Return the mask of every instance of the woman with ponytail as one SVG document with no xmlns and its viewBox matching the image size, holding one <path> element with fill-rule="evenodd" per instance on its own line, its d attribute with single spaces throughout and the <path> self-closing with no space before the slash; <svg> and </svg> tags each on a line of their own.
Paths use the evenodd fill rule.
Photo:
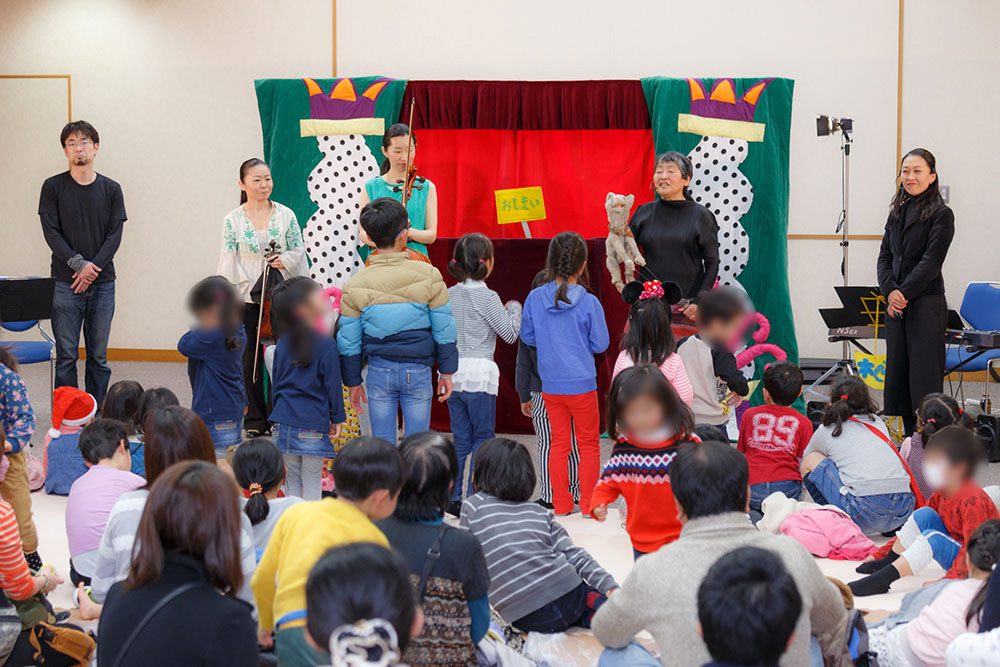
<svg viewBox="0 0 1000 667">
<path fill-rule="evenodd" d="M 901 526 L 914 509 L 916 499 L 910 488 L 911 478 L 900 457 L 892 445 L 885 424 L 876 415 L 877 409 L 864 382 L 856 376 L 846 376 L 834 383 L 821 423 L 804 452 L 801 467 L 804 483 L 815 503 L 836 505 L 846 512 L 865 533 L 889 532 Z"/>
<path fill-rule="evenodd" d="M 905 439 L 900 448 L 900 454 L 906 462 L 923 496 L 929 498 L 933 490 L 924 478 L 923 471 L 924 448 L 926 443 L 935 433 L 948 426 L 957 424 L 971 430 L 974 426 L 974 422 L 970 416 L 964 412 L 955 399 L 943 393 L 934 393 L 924 396 L 917 411 L 917 421 L 916 432 L 910 437 Z"/>
<path fill-rule="evenodd" d="M 944 337 L 947 321 L 947 308 L 942 268 L 954 235 L 954 214 L 942 199 L 934 154 L 919 147 L 907 153 L 901 161 L 896 191 L 892 200 L 877 262 L 877 274 L 880 291 L 887 298 L 886 343 L 886 364 L 884 403 L 886 415 L 902 416 L 907 435 L 915 429 L 915 411 L 922 396 L 942 391 L 945 366 L 945 346 Z"/>
<path fill-rule="evenodd" d="M 416 136 L 405 123 L 395 123 L 386 129 L 382 142 L 382 152 L 384 156 L 379 175 L 366 182 L 361 196 L 360 209 L 375 199 L 387 197 L 403 202 L 404 186 L 409 177 L 406 169 L 413 165 L 416 154 L 417 142 Z M 428 254 L 427 246 L 434 243 L 437 238 L 438 216 L 438 201 L 435 183 L 421 176 L 416 176 L 405 204 L 410 223 L 407 247 L 426 258 Z M 364 260 L 377 246 L 360 227 L 361 255 Z"/>
<path fill-rule="evenodd" d="M 178 349 L 188 360 L 188 374 L 192 389 L 192 409 L 205 423 L 212 437 L 217 459 L 220 463 L 226 459 L 228 447 L 240 443 L 243 418 L 247 405 L 247 395 L 243 380 L 242 356 L 247 342 L 243 314 L 244 306 L 234 286 L 221 276 L 212 276 L 197 283 L 188 294 L 188 306 L 197 323 L 178 341 Z"/>
<path fill-rule="evenodd" d="M 463 495 L 466 460 L 473 457 L 478 446 L 495 436 L 496 400 L 499 384 L 499 369 L 493 358 L 498 335 L 507 344 L 517 343 L 522 315 L 521 303 L 512 300 L 504 304 L 496 292 L 484 283 L 494 269 L 493 244 L 484 234 L 474 233 L 462 236 L 455 245 L 453 258 L 448 265 L 448 273 L 459 282 L 448 289 L 450 302 L 457 325 L 458 371 L 452 376 L 453 390 L 447 401 L 458 464 L 458 480 L 452 491 L 451 513 L 458 517 L 462 496 L 472 494 L 471 475 Z"/>
<path fill-rule="evenodd" d="M 654 201 L 638 206 L 629 223 L 629 227 L 644 255 L 647 265 L 640 270 L 640 281 L 659 280 L 664 284 L 673 282 L 680 286 L 684 300 L 672 307 L 676 336 L 695 334 L 694 321 L 698 297 L 713 287 L 717 279 L 720 262 L 719 256 L 718 227 L 713 213 L 693 200 L 688 190 L 693 174 L 693 162 L 685 155 L 675 151 L 668 151 L 657 156 L 651 188 L 657 193 Z"/>
<path fill-rule="evenodd" d="M 233 457 L 232 464 L 236 479 L 241 488 L 249 494 L 242 501 L 244 511 L 252 524 L 255 548 L 259 556 L 266 547 L 272 532 L 283 512 L 293 505 L 303 501 L 295 496 L 278 496 L 286 478 L 286 469 L 282 453 L 269 438 L 260 437 L 245 441 L 236 450 Z"/>
<path fill-rule="evenodd" d="M 888 630 L 886 624 L 869 628 L 869 647 L 877 654 L 880 667 L 905 667 L 944 666 L 950 643 L 965 633 L 977 632 L 987 587 L 987 582 L 1000 557 L 1000 520 L 994 519 L 979 524 L 966 543 L 967 553 L 962 556 L 967 563 L 968 577 L 948 584 L 920 612 L 914 620 L 896 625 Z M 983 665 L 995 665 L 997 657 L 994 653 L 990 660 L 972 664 Z"/>
<path fill-rule="evenodd" d="M 249 435 L 267 434 L 270 403 L 265 391 L 263 367 L 263 346 L 256 345 L 260 306 L 250 295 L 263 276 L 265 266 L 278 271 L 283 279 L 310 274 L 299 223 L 292 209 L 270 199 L 273 186 L 270 169 L 262 159 L 253 158 L 243 162 L 239 169 L 240 205 L 228 213 L 224 219 L 221 250 L 217 273 L 235 286 L 244 304 L 245 333 L 248 341 L 243 354 L 243 375 L 248 404 L 244 425 Z M 255 357 L 258 374 L 254 379 Z"/>
<path fill-rule="evenodd" d="M 580 508 L 589 518 L 591 496 L 598 480 L 600 466 L 599 413 L 594 355 L 605 352 L 610 341 L 603 309 L 597 298 L 586 289 L 587 263 L 587 247 L 582 237 L 574 232 L 563 232 L 553 238 L 549 246 L 547 270 L 553 281 L 531 291 L 525 302 L 520 338 L 527 345 L 537 348 L 538 374 L 541 379 L 543 398 L 552 430 L 548 466 L 552 487 L 552 500 L 556 515 L 566 515 L 575 511 L 567 465 L 574 435 L 580 452 L 579 474 Z"/>
</svg>

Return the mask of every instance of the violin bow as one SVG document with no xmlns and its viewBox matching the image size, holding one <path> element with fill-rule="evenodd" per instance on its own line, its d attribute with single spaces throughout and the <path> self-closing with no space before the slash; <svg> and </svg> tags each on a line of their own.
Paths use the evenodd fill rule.
<svg viewBox="0 0 1000 667">
<path fill-rule="evenodd" d="M 268 275 L 270 267 L 270 263 L 267 258 L 273 258 L 276 250 L 276 243 L 272 240 L 269 245 L 269 254 L 266 259 L 264 268 L 257 326 L 253 372 L 252 377 L 254 383 L 257 379 L 258 361 L 261 338 L 261 327 L 263 319 L 264 305 L 266 298 Z"/>
<path fill-rule="evenodd" d="M 411 148 L 413 144 L 413 122 L 415 103 L 415 98 L 411 96 L 411 101 L 408 122 L 408 141 L 406 165 L 404 173 L 402 199 L 402 203 L 404 207 L 406 206 L 412 190 L 412 184 L 408 187 L 407 181 L 410 177 L 410 169 L 412 165 L 412 161 Z"/>
</svg>

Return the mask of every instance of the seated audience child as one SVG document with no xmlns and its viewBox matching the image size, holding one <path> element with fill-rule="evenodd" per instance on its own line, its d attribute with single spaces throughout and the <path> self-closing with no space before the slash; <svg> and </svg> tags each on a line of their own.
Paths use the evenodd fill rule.
<svg viewBox="0 0 1000 667">
<path fill-rule="evenodd" d="M 135 550 L 127 581 L 116 583 L 108 593 L 98 628 L 98 666 L 139 665 L 211 665 L 241 667 L 258 664 L 259 657 L 251 605 L 237 598 L 243 579 L 240 544 L 241 522 L 236 490 L 230 478 L 212 462 L 182 461 L 166 469 L 151 486 L 136 536 L 143 548 Z"/>
<path fill-rule="evenodd" d="M 880 667 L 943 667 L 946 663 L 946 652 L 951 642 L 964 633 L 978 631 L 987 581 L 1000 556 L 1000 520 L 993 519 L 982 523 L 971 535 L 963 559 L 967 561 L 968 577 L 948 584 L 923 608 L 915 619 L 907 623 L 901 623 L 889 629 L 884 625 L 869 628 L 869 647 L 877 654 Z M 1000 656 L 994 655 L 994 662 L 980 663 L 994 665 Z"/>
<path fill-rule="evenodd" d="M 670 305 L 664 301 L 664 288 L 659 281 L 653 280 L 643 284 L 640 292 L 639 283 L 630 283 L 623 292 L 623 298 L 631 304 L 626 331 L 621 342 L 621 350 L 613 367 L 613 377 L 626 368 L 641 363 L 651 363 L 658 367 L 673 386 L 683 402 L 690 407 L 693 399 L 693 390 L 683 361 L 676 351 L 676 345 L 671 326 Z"/>
<path fill-rule="evenodd" d="M 974 425 L 972 418 L 964 413 L 955 399 L 945 394 L 935 392 L 927 395 L 921 400 L 916 415 L 917 421 L 916 432 L 910 437 L 905 439 L 900 448 L 900 454 L 907 463 L 914 480 L 925 498 L 929 498 L 933 492 L 925 480 L 923 474 L 923 461 L 925 444 L 936 432 L 950 425 L 957 424 L 971 429 Z"/>
<path fill-rule="evenodd" d="M 179 406 L 179 398 L 169 389 L 161 387 L 145 390 L 140 397 L 134 419 L 131 425 L 131 434 L 129 438 L 132 462 L 132 472 L 146 478 L 144 455 L 145 423 L 150 413 L 161 408 L 172 406 Z"/>
<path fill-rule="evenodd" d="M 130 431 L 135 421 L 139 406 L 144 390 L 139 382 L 128 380 L 114 382 L 108 389 L 101 407 L 101 417 L 118 421 L 125 425 L 126 429 Z"/>
<path fill-rule="evenodd" d="M 30 491 L 27 471 L 28 447 L 35 428 L 35 417 L 25 384 L 17 372 L 18 366 L 15 358 L 7 347 L 0 345 L 0 431 L 3 435 L 3 452 L 8 468 L 0 486 L 0 494 L 12 506 L 28 563 L 34 571 L 41 569 L 43 562 L 37 553 L 38 539 L 32 516 Z"/>
<path fill-rule="evenodd" d="M 548 509 L 553 509 L 552 496 L 552 485 L 549 478 L 549 463 L 552 431 L 542 392 L 542 381 L 538 373 L 537 349 L 519 339 L 515 373 L 515 388 L 518 393 L 522 414 L 531 419 L 537 440 L 539 488 L 540 497 L 536 502 Z M 575 504 L 579 504 L 580 486 L 578 472 L 580 458 L 579 449 L 576 444 L 575 435 L 571 435 L 571 449 L 568 459 L 569 490 Z M 544 269 L 536 274 L 531 285 L 532 290 L 551 282 L 548 271 Z"/>
<path fill-rule="evenodd" d="M 370 257 L 369 265 L 352 276 L 345 286 L 342 296 L 338 342 L 342 356 L 344 382 L 351 390 L 351 404 L 359 414 L 363 414 L 362 402 L 367 401 L 372 435 L 397 444 L 397 412 L 402 409 L 405 436 L 429 429 L 431 406 L 435 391 L 431 370 L 436 361 L 440 377 L 436 384 L 439 403 L 447 401 L 452 391 L 452 375 L 458 370 L 457 331 L 446 286 L 439 271 L 428 263 L 410 260 L 405 251 L 409 226 L 407 211 L 400 202 L 389 198 L 378 198 L 364 206 L 360 214 L 360 226 L 380 252 Z M 367 399 L 362 384 L 362 366 L 368 362 Z"/>
<path fill-rule="evenodd" d="M 708 571 L 697 592 L 699 631 L 714 661 L 711 665 L 730 666 L 776 667 L 791 641 L 803 604 L 795 581 L 788 572 L 779 557 L 772 552 L 758 547 L 741 547 L 719 558 Z"/>
<path fill-rule="evenodd" d="M 607 506 L 622 495 L 629 508 L 626 525 L 636 559 L 677 539 L 681 531 L 669 478 L 669 467 L 679 446 L 693 437 L 694 425 L 692 415 L 670 383 L 655 365 L 649 364 L 628 367 L 615 378 L 609 396 L 607 421 L 609 436 L 617 440 L 594 491 L 592 513 L 597 520 L 604 521 L 607 515 Z"/>
<path fill-rule="evenodd" d="M 333 460 L 333 474 L 338 495 L 313 502 L 304 502 L 287 509 L 278 521 L 252 580 L 252 586 L 259 612 L 260 639 L 267 644 L 272 631 L 279 663 L 284 667 L 311 667 L 318 664 L 329 664 L 330 656 L 312 649 L 307 643 L 304 632 L 306 624 L 306 581 L 310 571 L 324 552 L 332 547 L 352 542 L 372 542 L 388 546 L 386 538 L 372 522 L 390 516 L 394 510 L 399 492 L 406 479 L 406 467 L 396 448 L 385 441 L 374 437 L 359 437 L 347 444 Z M 356 571 L 355 576 L 363 576 L 363 571 Z"/>
<path fill-rule="evenodd" d="M 460 521 L 482 544 L 490 577 L 489 600 L 494 609 L 504 620 L 523 632 L 559 633 L 570 627 L 589 627 L 591 616 L 619 585 L 585 550 L 573 544 L 567 532 L 556 520 L 552 512 L 529 500 L 537 482 L 531 456 L 523 445 L 512 440 L 498 437 L 485 442 L 475 456 L 473 473 L 475 494 L 464 501 Z"/>
<path fill-rule="evenodd" d="M 447 402 L 458 465 L 458 481 L 452 492 L 453 510 L 458 510 L 463 496 L 472 493 L 471 475 L 463 493 L 467 459 L 473 456 L 481 443 L 495 436 L 496 406 L 500 372 L 493 358 L 498 335 L 505 343 L 517 343 L 523 308 L 518 301 L 502 302 L 498 294 L 483 282 L 492 274 L 495 261 L 492 242 L 484 234 L 474 233 L 462 236 L 455 245 L 453 258 L 448 266 L 448 273 L 458 281 L 448 292 L 457 327 L 458 369 L 453 376 L 453 391 Z"/>
<path fill-rule="evenodd" d="M 846 376 L 835 382 L 831 390 L 831 398 L 823 414 L 820 427 L 815 431 L 805 452 L 800 468 L 804 484 L 813 500 L 820 504 L 832 504 L 847 512 L 855 523 L 866 533 L 889 532 L 901 526 L 914 509 L 917 500 L 911 490 L 911 479 L 900 457 L 890 441 L 885 424 L 876 416 L 877 406 L 872 400 L 864 382 L 858 376 Z"/>
<path fill-rule="evenodd" d="M 983 455 L 983 448 L 977 435 L 961 426 L 949 426 L 935 433 L 925 445 L 924 470 L 926 480 L 933 492 L 926 506 L 914 511 L 892 541 L 875 553 L 873 559 L 860 565 L 856 570 L 871 576 L 849 584 L 855 595 L 862 596 L 887 592 L 893 581 L 921 570 L 933 559 L 947 571 L 946 578 L 963 579 L 967 576 L 965 546 L 975 529 L 986 520 L 1000 517 L 996 506 L 973 478 Z"/>
<path fill-rule="evenodd" d="M 210 435 L 202 420 L 191 410 L 177 406 L 168 406 L 150 411 L 145 420 L 145 445 L 144 449 L 147 486 L 122 495 L 113 506 L 99 545 L 90 598 L 85 595 L 80 596 L 81 605 L 91 598 L 102 604 L 112 584 L 128 578 L 138 528 L 149 493 L 149 488 L 167 468 L 178 461 L 199 460 L 215 464 L 214 449 Z M 249 603 L 253 601 L 248 579 L 256 566 L 252 532 L 249 520 L 242 514 L 240 548 L 244 576 L 240 597 Z M 100 616 L 99 604 L 86 612 L 93 618 Z"/>
<path fill-rule="evenodd" d="M 52 428 L 48 430 L 43 443 L 43 467 L 45 471 L 45 491 L 50 494 L 67 495 L 73 482 L 87 471 L 87 465 L 81 455 L 78 445 L 80 430 L 94 419 L 98 406 L 93 396 L 74 387 L 57 387 L 53 393 Z"/>
<path fill-rule="evenodd" d="M 311 570 L 306 585 L 306 605 L 308 621 L 306 639 L 316 651 L 328 651 L 333 666 L 348 665 L 355 667 L 394 667 L 403 665 L 402 655 L 407 652 L 411 639 L 420 635 L 424 617 L 422 610 L 415 602 L 408 569 L 400 555 L 378 544 L 360 542 L 332 548 L 323 555 Z"/>
<path fill-rule="evenodd" d="M 762 517 L 761 504 L 765 497 L 779 491 L 789 498 L 798 500 L 802 487 L 800 468 L 800 459 L 813 434 L 812 424 L 805 416 L 790 407 L 801 393 L 803 378 L 801 370 L 790 361 L 775 361 L 768 365 L 763 374 L 763 397 L 766 404 L 751 408 L 743 413 L 737 447 L 748 459 L 751 489 L 750 514 L 755 523 Z"/>
<path fill-rule="evenodd" d="M 698 333 L 681 340 L 676 351 L 682 360 L 693 389 L 692 407 L 696 423 L 713 425 L 726 435 L 731 412 L 749 392 L 748 382 L 736 365 L 736 359 L 729 347 L 741 332 L 748 309 L 745 294 L 733 287 L 718 287 L 707 292 L 699 298 L 696 319 Z"/>
<path fill-rule="evenodd" d="M 65 521 L 70 553 L 70 578 L 74 585 L 82 583 L 89 585 L 96 564 L 98 549 L 111 510 L 119 496 L 143 486 L 147 480 L 130 472 L 131 462 L 124 425 L 120 422 L 104 417 L 91 423 L 80 432 L 79 449 L 88 468 L 86 473 L 77 479 L 71 486 L 65 512 Z"/>
<path fill-rule="evenodd" d="M 490 581 L 482 548 L 478 540 L 467 531 L 447 526 L 443 520 L 452 490 L 458 479 L 458 462 L 452 443 L 440 433 L 424 432 L 407 437 L 398 449 L 407 466 L 408 478 L 401 491 L 394 515 L 377 523 L 392 547 L 406 560 L 410 573 L 410 578 L 425 616 L 424 630 L 411 643 L 404 656 L 406 664 L 412 666 L 461 665 L 476 664 L 476 645 L 485 635 L 490 623 L 490 610 L 487 592 Z"/>
<path fill-rule="evenodd" d="M 178 341 L 177 350 L 188 359 L 188 374 L 192 389 L 192 410 L 202 418 L 210 432 L 215 447 L 217 461 L 226 460 L 228 448 L 241 442 L 242 421 L 247 407 L 247 397 L 243 377 L 242 357 L 247 340 L 243 319 L 243 300 L 232 283 L 220 276 L 212 276 L 197 282 L 188 294 L 188 306 L 198 322 Z"/>
<path fill-rule="evenodd" d="M 271 323 L 278 340 L 275 350 L 272 380 L 273 408 L 270 416 L 273 440 L 284 456 L 286 468 L 286 492 L 307 500 L 319 500 L 322 496 L 322 472 L 325 458 L 334 456 L 335 452 L 331 439 L 338 437 L 347 418 L 344 407 L 338 345 L 328 332 L 325 318 L 331 311 L 328 298 L 318 283 L 307 277 L 297 276 L 280 283 L 273 291 L 271 301 Z"/>
<path fill-rule="evenodd" d="M 285 481 L 286 473 L 285 463 L 281 452 L 268 437 L 257 437 L 244 442 L 236 449 L 232 461 L 232 467 L 237 481 L 241 488 L 248 492 L 248 496 L 241 499 L 242 506 L 253 527 L 254 542 L 258 558 L 261 556 L 280 517 L 285 510 L 304 500 L 295 496 L 278 496 Z"/>
<path fill-rule="evenodd" d="M 994 567 L 982 596 L 983 600 L 979 623 L 978 633 L 972 632 L 961 635 L 949 645 L 946 654 L 948 667 L 981 667 L 994 664 L 1000 654 L 1000 575 Z"/>
<path fill-rule="evenodd" d="M 600 473 L 600 450 L 599 405 L 594 355 L 605 352 L 610 340 L 603 309 L 599 300 L 587 290 L 587 246 L 582 237 L 574 232 L 561 232 L 549 242 L 546 271 L 553 281 L 530 292 L 525 302 L 520 339 L 537 349 L 538 372 L 542 381 L 543 397 L 552 430 L 550 454 L 548 458 L 549 474 L 553 490 L 554 511 L 563 517 L 575 511 L 571 493 L 567 462 L 570 457 L 574 436 L 579 450 L 580 510 L 589 517 L 592 493 Z"/>
</svg>

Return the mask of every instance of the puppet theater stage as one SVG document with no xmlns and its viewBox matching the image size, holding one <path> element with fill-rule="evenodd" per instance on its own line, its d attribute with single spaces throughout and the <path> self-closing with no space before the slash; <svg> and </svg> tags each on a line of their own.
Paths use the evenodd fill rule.
<svg viewBox="0 0 1000 667">
<path fill-rule="evenodd" d="M 375 76 L 333 79 L 267 79 L 255 81 L 265 154 L 274 176 L 273 198 L 294 210 L 302 227 L 313 278 L 325 285 L 341 285 L 359 268 L 357 219 L 364 182 L 377 175 L 383 129 L 396 122 L 408 122 L 412 99 L 417 173 L 436 183 L 438 196 L 438 239 L 428 253 L 449 284 L 455 283 L 445 271 L 455 240 L 465 233 L 482 232 L 495 241 L 496 268 L 488 283 L 504 300 L 525 298 L 535 273 L 544 268 L 548 239 L 561 231 L 576 231 L 588 240 L 591 289 L 603 304 L 611 337 L 610 351 L 597 357 L 599 393 L 606 396 L 627 311 L 604 266 L 608 219 L 603 203 L 608 192 L 636 195 L 635 206 L 652 200 L 651 178 L 655 154 L 673 149 L 691 156 L 695 169 L 690 189 L 696 200 L 713 211 L 719 225 L 720 283 L 743 286 L 757 310 L 771 322 L 769 335 L 746 333 L 749 347 L 765 342 L 780 347 L 793 362 L 798 359 L 789 295 L 786 236 L 788 224 L 789 142 L 793 81 L 784 78 L 702 79 L 662 78 L 565 82 L 489 81 L 408 81 Z M 499 343 L 495 354 L 501 373 L 497 410 L 497 433 L 531 433 L 531 422 L 522 415 L 513 382 L 516 346 Z M 527 238 L 520 224 L 498 224 L 495 190 L 541 186 L 547 218 L 528 222 L 532 238 Z M 436 403 L 431 428 L 450 431 L 446 406 Z M 758 377 L 773 355 L 764 352 L 751 361 L 746 372 Z"/>
</svg>

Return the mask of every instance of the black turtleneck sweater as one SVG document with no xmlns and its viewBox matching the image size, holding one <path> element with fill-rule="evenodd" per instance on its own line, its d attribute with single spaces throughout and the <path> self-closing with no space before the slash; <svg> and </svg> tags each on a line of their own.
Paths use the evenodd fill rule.
<svg viewBox="0 0 1000 667">
<path fill-rule="evenodd" d="M 679 285 L 685 297 L 695 299 L 704 292 L 712 288 L 717 278 L 719 266 L 718 228 L 714 215 L 706 208 L 690 200 L 670 201 L 658 199 L 638 207 L 630 220 L 629 225 L 638 245 L 642 249 L 647 265 L 640 272 L 640 280 L 658 279 L 662 282 L 674 282 Z"/>
</svg>

